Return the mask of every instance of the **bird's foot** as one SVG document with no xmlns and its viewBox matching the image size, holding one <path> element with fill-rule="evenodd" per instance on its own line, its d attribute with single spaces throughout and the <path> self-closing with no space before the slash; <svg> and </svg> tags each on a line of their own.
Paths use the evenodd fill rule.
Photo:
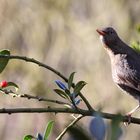
<svg viewBox="0 0 140 140">
<path fill-rule="evenodd" d="M 128 126 L 131 122 L 131 117 L 134 112 L 140 108 L 140 104 L 138 104 L 135 108 L 126 114 L 127 119 L 128 117 L 128 122 L 123 123 Z"/>
<path fill-rule="evenodd" d="M 127 126 L 131 123 L 131 119 L 132 113 L 128 113 L 125 115 L 128 119 L 128 121 L 123 123 L 125 124 L 123 125 Z"/>
</svg>

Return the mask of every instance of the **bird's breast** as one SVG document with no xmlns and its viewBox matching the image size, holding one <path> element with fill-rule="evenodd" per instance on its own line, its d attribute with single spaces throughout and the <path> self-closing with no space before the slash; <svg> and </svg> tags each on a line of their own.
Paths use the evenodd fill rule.
<svg viewBox="0 0 140 140">
<path fill-rule="evenodd" d="M 112 77 L 114 82 L 117 83 L 122 83 L 123 84 L 124 83 L 126 78 L 128 74 L 128 71 L 130 71 L 130 68 L 125 55 L 117 55 L 112 59 L 111 63 L 112 69 Z"/>
</svg>

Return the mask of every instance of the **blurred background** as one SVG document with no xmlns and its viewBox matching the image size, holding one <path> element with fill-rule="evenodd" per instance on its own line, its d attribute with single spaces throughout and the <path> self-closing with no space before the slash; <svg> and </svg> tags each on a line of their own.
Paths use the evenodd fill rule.
<svg viewBox="0 0 140 140">
<path fill-rule="evenodd" d="M 84 95 L 95 109 L 102 107 L 102 110 L 109 113 L 115 113 L 119 112 L 125 114 L 137 105 L 136 100 L 126 94 L 122 93 L 114 84 L 111 77 L 110 61 L 108 56 L 103 48 L 95 29 L 102 27 L 111 26 L 115 28 L 122 39 L 129 44 L 134 40 L 138 40 L 139 37 L 135 29 L 136 25 L 140 22 L 140 18 L 139 14 L 140 8 L 140 0 L 99 0 L 101 1 L 93 0 L 15 0 L 0 0 L 0 49 L 9 49 L 13 55 L 20 55 L 34 58 L 54 68 L 62 73 L 67 77 L 74 71 L 76 71 L 75 82 L 82 80 L 86 81 L 88 83 L 82 91 Z M 10 60 L 10 61 L 4 72 L 0 75 L 0 81 L 5 80 L 15 82 L 20 87 L 19 92 L 21 94 L 39 95 L 48 98 L 63 100 L 53 92 L 53 88 L 57 88 L 53 80 L 61 79 L 51 72 L 32 64 L 16 60 Z M 58 115 L 47 113 L 49 114 L 0 114 L 0 139 L 7 140 L 21 140 L 25 134 L 29 134 L 36 135 L 37 132 L 42 133 L 44 130 L 48 121 L 53 119 L 55 123 L 51 140 L 55 139 L 58 135 L 72 118 L 70 115 L 66 114 L 67 115 L 57 114 Z M 31 107 L 46 107 L 49 103 L 44 103 L 33 100 L 20 99 L 1 94 L 0 97 L 0 108 Z M 132 139 L 139 140 L 140 132 L 139 130 L 140 126 L 132 124 L 125 128 L 122 123 L 123 131 L 123 139 L 128 140 Z M 88 130 L 88 124 L 91 118 L 90 117 L 86 117 L 79 122 L 83 124 L 83 128 Z M 136 117 L 140 117 L 139 111 L 133 115 Z M 63 139 L 68 139 L 67 134 Z M 55 106 L 57 105 L 51 104 L 51 105 Z"/>
</svg>

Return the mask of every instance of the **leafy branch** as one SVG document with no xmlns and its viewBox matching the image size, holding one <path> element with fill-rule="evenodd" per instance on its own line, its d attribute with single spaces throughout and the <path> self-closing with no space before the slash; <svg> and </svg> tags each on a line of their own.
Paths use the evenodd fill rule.
<svg viewBox="0 0 140 140">
<path fill-rule="evenodd" d="M 32 63 L 37 64 L 37 65 L 47 69 L 58 75 L 60 77 L 66 82 L 68 82 L 68 79 L 62 74 L 53 68 L 39 61 L 32 58 L 30 58 L 23 56 L 8 55 L 6 54 L 7 55 L 0 54 L 0 58 L 5 58 L 9 60 L 10 59 L 15 59 L 22 60 L 27 62 L 31 62 Z M 88 101 L 81 93 L 80 91 L 79 95 L 82 99 L 88 108 L 89 109 L 93 109 L 89 102 Z M 72 85 L 73 89 L 75 86 L 75 85 L 73 82 Z"/>
<path fill-rule="evenodd" d="M 94 110 L 86 98 L 82 95 L 81 91 L 84 86 L 86 85 L 86 81 L 80 81 L 75 84 L 73 81 L 75 73 L 76 72 L 71 73 L 69 77 L 70 78 L 67 78 L 62 74 L 53 68 L 37 60 L 23 56 L 19 56 L 11 55 L 9 50 L 4 50 L 0 52 L 0 73 L 4 70 L 9 60 L 14 59 L 20 60 L 36 64 L 39 66 L 51 71 L 63 79 L 66 83 L 66 84 L 60 81 L 61 80 L 56 80 L 55 82 L 59 88 L 54 89 L 55 92 L 60 96 L 66 100 L 66 102 L 56 100 L 52 99 L 48 99 L 43 97 L 35 96 L 27 94 L 19 94 L 15 92 L 18 90 L 18 86 L 15 83 L 11 82 L 4 81 L 0 83 L 0 92 L 2 92 L 8 95 L 12 95 L 12 97 L 16 97 L 29 99 L 33 99 L 38 101 L 42 101 L 54 103 L 59 104 L 64 106 L 66 107 L 60 108 L 56 108 L 48 106 L 47 108 L 8 108 L 4 108 L 0 109 L 0 113 L 5 113 L 9 114 L 18 113 L 51 113 L 51 112 L 56 114 L 58 113 L 77 114 L 78 116 L 79 117 L 75 117 L 73 121 L 64 129 L 56 139 L 56 140 L 60 140 L 68 130 L 69 129 L 82 118 L 88 116 L 95 116 L 97 119 L 96 118 L 97 121 L 93 120 L 92 123 L 94 123 L 98 125 L 97 122 L 101 122 L 103 121 L 98 121 L 97 114 L 99 114 L 102 118 L 114 120 L 118 115 L 119 114 L 114 114 L 102 112 Z M 34 138 L 38 140 L 44 140 L 43 136 L 39 133 L 37 137 L 37 138 L 33 136 L 29 135 L 26 136 L 25 139 L 30 140 Z M 130 122 L 130 118 L 129 117 L 120 115 L 119 117 L 120 117 L 119 121 L 122 122 Z M 138 124 L 140 124 L 140 119 L 131 117 L 131 123 Z M 87 108 L 86 110 L 84 109 L 79 108 L 78 105 L 82 100 L 85 104 Z M 49 124 L 46 131 L 46 138 L 47 140 L 52 127 L 52 123 L 49 129 Z M 9 86 L 12 86 L 16 89 L 14 93 L 13 91 L 8 89 Z M 104 126 L 101 128 L 105 128 Z"/>
<path fill-rule="evenodd" d="M 70 105 L 70 104 L 65 102 L 52 99 L 50 99 L 38 96 L 35 96 L 27 94 L 20 94 L 16 93 L 11 90 L 4 89 L 0 89 L 0 93 L 1 92 L 5 94 L 10 95 L 15 98 L 16 97 L 21 98 L 25 98 L 29 100 L 31 99 L 39 101 L 49 102 L 62 105 Z"/>
</svg>

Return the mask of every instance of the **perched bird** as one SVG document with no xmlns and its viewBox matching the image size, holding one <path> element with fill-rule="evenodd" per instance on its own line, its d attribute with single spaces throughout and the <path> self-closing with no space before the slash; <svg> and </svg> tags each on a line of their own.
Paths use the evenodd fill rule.
<svg viewBox="0 0 140 140">
<path fill-rule="evenodd" d="M 95 30 L 99 33 L 101 41 L 102 42 L 104 47 L 108 53 L 110 57 L 112 70 L 112 77 L 114 82 L 122 89 L 131 95 L 136 99 L 139 101 L 139 104 L 131 111 L 127 114 L 129 116 L 140 107 L 140 58 L 140 54 L 123 42 L 119 37 L 115 30 L 111 27 L 106 27 L 108 28 L 99 29 Z"/>
</svg>

